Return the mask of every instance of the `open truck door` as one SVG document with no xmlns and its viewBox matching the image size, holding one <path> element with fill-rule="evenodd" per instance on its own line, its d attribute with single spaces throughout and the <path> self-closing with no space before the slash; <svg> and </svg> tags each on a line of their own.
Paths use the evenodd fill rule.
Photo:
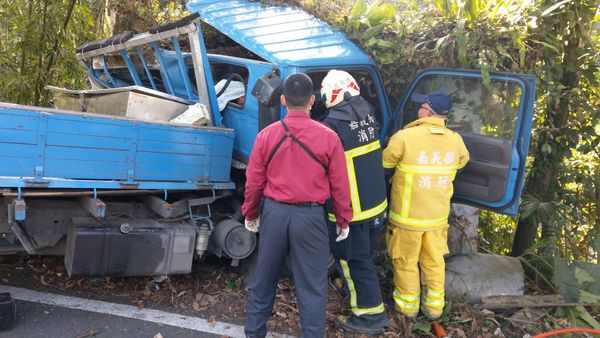
<svg viewBox="0 0 600 338">
<path fill-rule="evenodd" d="M 410 96 L 414 93 L 427 93 L 435 91 L 443 91 L 451 97 L 453 104 L 447 119 L 447 127 L 459 133 L 462 137 L 470 153 L 470 160 L 466 167 L 458 174 L 454 182 L 454 195 L 452 200 L 482 208 L 511 215 L 517 214 L 524 177 L 530 139 L 535 95 L 535 77 L 530 75 L 491 73 L 487 84 L 479 71 L 438 69 L 428 69 L 419 73 L 404 95 L 396 112 L 391 135 L 417 118 L 418 104 L 411 101 Z"/>
</svg>

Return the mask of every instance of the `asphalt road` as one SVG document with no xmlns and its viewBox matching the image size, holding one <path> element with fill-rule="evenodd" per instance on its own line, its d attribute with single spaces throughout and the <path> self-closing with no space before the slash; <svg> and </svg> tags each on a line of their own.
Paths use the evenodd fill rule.
<svg viewBox="0 0 600 338">
<path fill-rule="evenodd" d="M 95 337 L 104 338 L 135 337 L 143 337 L 154 338 L 159 332 L 164 338 L 177 337 L 212 338 L 221 336 L 212 334 L 202 333 L 197 331 L 135 319 L 86 311 L 24 301 L 17 301 L 17 319 L 12 331 L 0 331 L 0 338 L 34 338 L 41 337 L 66 338 L 70 337 L 74 338 Z"/>
</svg>

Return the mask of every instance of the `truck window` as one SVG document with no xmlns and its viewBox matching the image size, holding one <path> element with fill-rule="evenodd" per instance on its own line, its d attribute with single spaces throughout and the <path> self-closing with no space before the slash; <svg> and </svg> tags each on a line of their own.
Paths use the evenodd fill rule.
<svg viewBox="0 0 600 338">
<path fill-rule="evenodd" d="M 248 69 L 246 67 L 234 64 L 223 62 L 210 61 L 210 65 L 216 91 L 219 97 L 223 95 L 233 97 L 235 98 L 228 101 L 228 105 L 239 108 L 243 107 L 245 103 L 245 97 L 247 92 L 249 73 Z M 233 88 L 235 84 L 233 81 L 239 82 L 243 82 L 244 90 L 243 96 L 239 97 L 235 92 L 237 88 Z M 231 80 L 229 84 L 227 84 L 227 80 Z M 229 95 L 233 90 L 233 96 Z M 222 87 L 226 85 L 226 89 Z"/>
<path fill-rule="evenodd" d="M 375 108 L 376 118 L 380 126 L 382 125 L 383 118 L 382 118 L 381 101 L 376 89 L 370 70 L 357 68 L 355 69 L 351 69 L 335 68 L 346 71 L 351 74 L 358 83 L 361 92 L 361 96 Z M 312 119 L 321 120 L 326 116 L 326 108 L 320 94 L 320 86 L 322 81 L 327 74 L 329 69 L 325 70 L 318 70 L 306 72 L 313 82 L 316 100 L 311 110 Z"/>
<path fill-rule="evenodd" d="M 522 90 L 521 86 L 517 82 L 509 81 L 492 80 L 488 86 L 484 86 L 480 79 L 471 77 L 445 76 L 435 75 L 437 76 L 426 77 L 420 80 L 413 93 L 426 93 L 434 91 L 443 91 L 451 96 L 453 105 L 448 116 L 447 124 L 449 128 L 458 132 L 487 136 L 509 140 L 513 139 L 519 112 Z M 403 126 L 415 120 L 418 108 L 417 104 L 409 100 L 404 109 Z"/>
</svg>

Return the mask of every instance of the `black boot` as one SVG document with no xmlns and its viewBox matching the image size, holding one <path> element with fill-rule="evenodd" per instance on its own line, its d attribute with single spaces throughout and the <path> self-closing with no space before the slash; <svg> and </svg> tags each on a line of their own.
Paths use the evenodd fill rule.
<svg viewBox="0 0 600 338">
<path fill-rule="evenodd" d="M 349 332 L 367 334 L 373 336 L 381 334 L 383 330 L 387 324 L 387 316 L 385 312 L 374 315 L 369 315 L 355 316 L 353 313 L 350 317 L 343 316 L 339 316 L 336 320 L 337 325 L 341 327 L 344 330 Z"/>
</svg>

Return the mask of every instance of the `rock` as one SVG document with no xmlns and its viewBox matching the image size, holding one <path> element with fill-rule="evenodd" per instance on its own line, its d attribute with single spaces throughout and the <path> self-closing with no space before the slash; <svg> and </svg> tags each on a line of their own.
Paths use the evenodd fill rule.
<svg viewBox="0 0 600 338">
<path fill-rule="evenodd" d="M 465 301 L 472 304 L 480 303 L 482 297 L 496 295 L 512 295 L 519 296 L 524 294 L 524 272 L 519 260 L 513 257 L 496 255 L 482 254 L 478 253 L 472 255 L 454 256 L 447 259 L 446 264 L 446 280 L 445 285 L 447 298 L 457 301 Z"/>
<path fill-rule="evenodd" d="M 449 219 L 448 240 L 448 245 L 450 253 L 450 256 L 456 255 L 477 253 L 478 249 L 478 236 L 479 210 L 478 208 L 466 205 L 453 203 L 451 206 L 451 213 Z"/>
</svg>

